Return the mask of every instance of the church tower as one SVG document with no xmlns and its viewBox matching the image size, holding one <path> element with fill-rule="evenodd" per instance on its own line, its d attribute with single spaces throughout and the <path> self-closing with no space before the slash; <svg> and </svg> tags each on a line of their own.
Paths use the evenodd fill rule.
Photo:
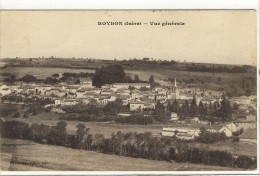
<svg viewBox="0 0 260 176">
<path fill-rule="evenodd" d="M 175 99 L 179 99 L 180 98 L 179 94 L 180 96 L 179 88 L 177 86 L 176 77 L 175 80 L 174 85 Z"/>
</svg>

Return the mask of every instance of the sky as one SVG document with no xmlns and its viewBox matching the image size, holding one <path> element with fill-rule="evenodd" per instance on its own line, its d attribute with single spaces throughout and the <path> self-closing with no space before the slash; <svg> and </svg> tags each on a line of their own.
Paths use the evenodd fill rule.
<svg viewBox="0 0 260 176">
<path fill-rule="evenodd" d="M 1 11 L 1 29 L 0 33 L 1 37 L 1 50 L 0 54 L 1 58 L 11 57 L 19 57 L 23 58 L 34 57 L 48 57 L 52 56 L 69 58 L 73 57 L 103 59 L 123 59 L 136 58 L 140 59 L 146 57 L 155 59 L 170 60 L 193 62 L 200 62 L 226 64 L 239 64 L 256 65 L 256 12 L 253 10 L 181 10 L 151 11 L 148 10 L 144 11 Z M 98 25 L 98 22 L 108 22 L 139 22 L 143 25 Z M 162 26 L 161 24 L 166 21 L 171 22 L 181 22 L 186 25 L 174 25 Z M 160 23 L 160 25 L 150 25 L 150 22 Z"/>
</svg>

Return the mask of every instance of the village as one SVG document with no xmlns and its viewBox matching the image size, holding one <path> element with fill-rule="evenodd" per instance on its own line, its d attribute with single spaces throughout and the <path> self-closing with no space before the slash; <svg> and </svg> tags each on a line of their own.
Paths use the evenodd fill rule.
<svg viewBox="0 0 260 176">
<path fill-rule="evenodd" d="M 124 106 L 128 107 L 128 111 L 122 112 L 117 114 L 118 117 L 128 117 L 138 112 L 144 112 L 156 109 L 156 103 L 160 102 L 167 110 L 167 106 L 177 100 L 180 107 L 184 106 L 187 101 L 190 107 L 193 99 L 195 99 L 198 107 L 201 103 L 207 106 L 211 106 L 215 103 L 221 104 L 223 91 L 208 90 L 204 87 L 194 86 L 184 86 L 178 83 L 175 78 L 174 83 L 170 83 L 171 86 L 157 86 L 153 87 L 148 83 L 121 83 L 105 84 L 98 88 L 92 84 L 92 78 L 82 78 L 79 84 L 73 84 L 61 83 L 53 85 L 50 85 L 42 83 L 29 83 L 18 81 L 9 85 L 2 84 L 0 90 L 2 103 L 7 104 L 25 104 L 24 100 L 29 97 L 34 98 L 49 99 L 51 101 L 43 107 L 50 108 L 52 112 L 60 114 L 65 113 L 62 109 L 62 107 L 71 106 L 78 104 L 87 104 L 94 103 L 99 106 L 106 106 L 109 102 L 113 102 L 119 99 L 122 100 Z M 175 112 L 171 112 L 169 122 L 162 130 L 161 135 L 165 137 L 175 137 L 186 140 L 192 140 L 200 135 L 200 127 L 206 126 L 206 132 L 217 133 L 223 133 L 228 137 L 232 137 L 234 133 L 235 133 L 242 129 L 244 133 L 240 137 L 240 141 L 256 143 L 256 135 L 252 131 L 256 130 L 256 96 L 249 96 L 229 98 L 229 100 L 236 109 L 232 116 L 232 121 L 226 122 L 217 121 L 213 122 L 197 117 L 189 117 L 184 120 Z M 143 116 L 148 116 L 145 112 Z"/>
</svg>

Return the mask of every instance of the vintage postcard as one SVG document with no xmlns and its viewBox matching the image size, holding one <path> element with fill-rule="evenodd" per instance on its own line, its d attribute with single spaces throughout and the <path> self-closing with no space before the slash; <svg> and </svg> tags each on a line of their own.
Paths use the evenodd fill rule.
<svg viewBox="0 0 260 176">
<path fill-rule="evenodd" d="M 211 172 L 219 174 L 226 172 L 233 173 L 254 173 L 258 168 L 258 144 L 257 135 L 258 131 L 257 108 L 257 12 L 253 10 L 41 10 L 2 10 L 1 14 L 0 83 L 1 167 L 1 171 L 48 171 L 143 171 L 147 172 L 168 171 L 168 173 Z"/>
</svg>

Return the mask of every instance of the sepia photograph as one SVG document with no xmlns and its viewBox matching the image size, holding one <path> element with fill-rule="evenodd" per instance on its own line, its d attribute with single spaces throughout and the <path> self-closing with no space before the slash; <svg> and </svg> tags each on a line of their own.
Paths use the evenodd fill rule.
<svg viewBox="0 0 260 176">
<path fill-rule="evenodd" d="M 210 10 L 1 10 L 0 84 L 0 143 L 1 171 L 56 171 L 214 171 L 228 171 L 233 172 L 244 171 L 253 172 L 257 170 L 258 150 L 257 89 L 257 20 L 257 10 Z"/>
</svg>

